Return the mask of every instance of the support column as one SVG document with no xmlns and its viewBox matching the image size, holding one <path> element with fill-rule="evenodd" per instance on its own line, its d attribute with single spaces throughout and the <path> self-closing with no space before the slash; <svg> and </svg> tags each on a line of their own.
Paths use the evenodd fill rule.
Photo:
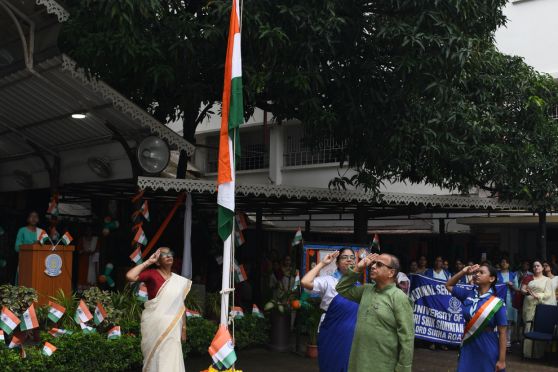
<svg viewBox="0 0 558 372">
<path fill-rule="evenodd" d="M 367 235 L 368 231 L 368 212 L 365 206 L 359 204 L 354 214 L 354 238 L 356 243 L 360 244 L 364 244 L 368 243 L 368 239 Z"/>
<path fill-rule="evenodd" d="M 541 211 L 537 213 L 539 218 L 538 229 L 538 241 L 540 256 L 542 260 L 547 260 L 547 241 L 546 236 L 547 232 L 546 211 Z"/>
<path fill-rule="evenodd" d="M 270 129 L 270 137 L 269 160 L 269 177 L 274 184 L 278 185 L 282 184 L 282 169 L 283 165 L 284 143 L 284 135 L 283 126 L 279 124 L 275 125 L 272 125 Z"/>
<path fill-rule="evenodd" d="M 252 288 L 253 286 L 253 296 L 255 303 L 261 303 L 261 286 L 262 282 L 261 277 L 261 268 L 264 249 L 263 248 L 263 227 L 262 223 L 263 217 L 261 208 L 256 211 L 256 222 L 255 239 L 256 243 L 255 248 L 255 254 L 256 258 L 254 267 L 250 268 L 253 276 Z"/>
</svg>

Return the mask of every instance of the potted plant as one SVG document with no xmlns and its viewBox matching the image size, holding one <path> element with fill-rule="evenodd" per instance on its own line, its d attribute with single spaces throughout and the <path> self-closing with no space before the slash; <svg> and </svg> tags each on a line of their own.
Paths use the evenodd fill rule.
<svg viewBox="0 0 558 372">
<path fill-rule="evenodd" d="M 314 301 L 312 298 L 307 301 L 303 301 L 305 306 L 301 307 L 304 309 L 304 324 L 305 332 L 308 336 L 306 347 L 306 355 L 311 358 L 317 358 L 318 354 L 318 348 L 317 343 L 318 333 L 322 312 L 319 306 L 319 302 Z"/>
<path fill-rule="evenodd" d="M 289 336 L 291 321 L 292 306 L 291 303 L 295 299 L 296 295 L 295 289 L 283 288 L 283 286 L 279 285 L 272 300 L 265 304 L 264 311 L 269 312 L 271 324 L 270 347 L 273 350 L 282 352 L 289 350 Z"/>
</svg>

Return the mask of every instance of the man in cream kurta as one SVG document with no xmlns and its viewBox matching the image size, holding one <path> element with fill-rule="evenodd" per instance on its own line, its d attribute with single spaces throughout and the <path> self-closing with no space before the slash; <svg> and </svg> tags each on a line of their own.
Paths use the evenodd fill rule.
<svg viewBox="0 0 558 372">
<path fill-rule="evenodd" d="M 371 254 L 359 262 L 356 267 L 341 278 L 336 288 L 339 294 L 350 300 L 359 303 L 357 322 L 351 352 L 349 364 L 349 372 L 368 372 L 373 370 L 382 372 L 401 371 L 410 372 L 412 368 L 414 335 L 414 327 L 413 312 L 410 300 L 395 284 L 399 265 L 398 259 L 394 256 L 386 254 L 379 255 Z M 375 283 L 358 287 L 354 285 L 362 271 L 369 265 L 371 266 L 371 276 Z"/>
</svg>

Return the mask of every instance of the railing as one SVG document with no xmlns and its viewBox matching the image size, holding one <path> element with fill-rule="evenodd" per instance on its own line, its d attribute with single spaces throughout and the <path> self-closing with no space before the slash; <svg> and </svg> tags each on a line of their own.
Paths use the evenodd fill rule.
<svg viewBox="0 0 558 372">
<path fill-rule="evenodd" d="M 269 150 L 267 146 L 268 145 L 256 143 L 257 144 L 247 144 L 241 145 L 241 157 L 239 162 L 237 165 L 236 170 L 248 170 L 265 169 L 269 167 Z M 218 168 L 218 150 L 210 150 L 208 156 L 207 173 L 217 172 Z"/>
<path fill-rule="evenodd" d="M 336 163 L 340 162 L 342 150 L 345 148 L 345 144 L 336 141 L 331 137 L 323 140 L 320 144 L 313 148 L 304 144 L 302 138 L 288 136 L 287 139 L 284 151 L 284 166 L 297 166 L 317 164 Z"/>
</svg>

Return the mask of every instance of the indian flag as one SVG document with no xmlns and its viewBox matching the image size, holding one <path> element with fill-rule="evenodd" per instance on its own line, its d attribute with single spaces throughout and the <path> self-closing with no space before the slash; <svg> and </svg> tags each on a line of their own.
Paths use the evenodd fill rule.
<svg viewBox="0 0 558 372">
<path fill-rule="evenodd" d="M 132 261 L 137 265 L 141 264 L 143 262 L 142 257 L 142 255 L 141 246 L 138 245 L 136 249 L 133 253 L 129 256 Z"/>
<path fill-rule="evenodd" d="M 219 235 L 223 241 L 230 237 L 233 229 L 235 204 L 235 159 L 240 153 L 239 138 L 237 130 L 243 122 L 242 66 L 241 59 L 241 42 L 239 5 L 237 0 L 233 0 L 232 5 L 225 65 L 224 84 L 222 103 L 222 113 L 220 135 L 218 165 L 218 229 Z"/>
<path fill-rule="evenodd" d="M 20 328 L 22 331 L 26 331 L 31 329 L 38 328 L 39 325 L 38 321 L 34 307 L 34 304 L 31 304 L 31 305 L 22 315 L 21 319 Z"/>
<path fill-rule="evenodd" d="M 39 243 L 43 244 L 47 243 L 50 239 L 48 235 L 45 230 L 37 229 L 38 235 L 38 239 Z M 40 230 L 40 234 L 39 231 L 39 230 Z"/>
<path fill-rule="evenodd" d="M 242 307 L 238 307 L 234 306 L 236 307 L 232 307 L 231 313 L 232 317 L 236 319 L 237 318 L 242 318 L 244 317 L 244 313 Z"/>
<path fill-rule="evenodd" d="M 0 328 L 8 335 L 12 333 L 13 331 L 19 324 L 21 322 L 16 315 L 7 308 L 3 307 L 1 312 L 0 315 Z"/>
<path fill-rule="evenodd" d="M 103 322 L 107 315 L 106 311 L 101 303 L 98 302 L 95 309 L 94 314 L 94 322 L 97 326 L 98 325 Z"/>
<path fill-rule="evenodd" d="M 297 289 L 300 285 L 300 279 L 299 270 L 296 270 L 296 272 L 295 281 L 292 289 L 293 291 Z"/>
<path fill-rule="evenodd" d="M 44 347 L 43 345 L 42 353 L 47 356 L 51 356 L 57 349 L 56 347 L 48 342 L 45 342 Z"/>
<path fill-rule="evenodd" d="M 144 201 L 140 209 L 140 212 L 145 219 L 146 221 L 150 221 L 149 209 L 148 204 L 148 200 Z"/>
<path fill-rule="evenodd" d="M 58 216 L 59 215 L 58 202 L 58 195 L 56 194 L 55 193 L 52 197 L 47 210 L 47 214 L 54 216 Z"/>
<path fill-rule="evenodd" d="M 94 328 L 84 323 L 80 323 L 80 327 L 81 327 L 83 333 L 87 334 L 94 333 L 96 332 Z"/>
<path fill-rule="evenodd" d="M 80 300 L 80 301 L 75 314 L 74 319 L 76 323 L 81 324 L 86 322 L 92 319 L 93 317 L 87 306 L 83 300 Z"/>
<path fill-rule="evenodd" d="M 136 243 L 146 246 L 148 242 L 147 238 L 141 226 L 140 225 L 137 229 L 136 233 L 133 240 L 133 243 Z"/>
<path fill-rule="evenodd" d="M 186 316 L 187 318 L 194 317 L 201 317 L 201 314 L 198 312 L 194 310 L 188 309 L 186 309 Z"/>
<path fill-rule="evenodd" d="M 5 341 L 4 331 L 2 330 L 0 330 L 0 341 Z"/>
<path fill-rule="evenodd" d="M 22 344 L 22 338 L 23 338 L 21 334 L 19 334 L 13 336 L 8 347 L 11 349 L 14 348 L 20 347 Z"/>
<path fill-rule="evenodd" d="M 140 283 L 137 295 L 138 295 L 138 299 L 143 302 L 146 302 L 148 299 L 148 294 L 146 285 L 142 282 L 143 283 Z"/>
<path fill-rule="evenodd" d="M 379 252 L 380 248 L 380 239 L 378 234 L 374 234 L 374 235 L 372 243 L 372 247 L 377 248 Z"/>
<path fill-rule="evenodd" d="M 235 282 L 239 283 L 247 280 L 247 275 L 243 265 L 238 265 L 238 264 L 235 259 L 234 266 L 234 274 Z"/>
<path fill-rule="evenodd" d="M 218 369 L 228 369 L 235 363 L 237 359 L 236 355 L 232 341 L 232 338 L 226 326 L 227 325 L 220 325 L 218 330 L 209 348 L 209 352 L 215 365 L 216 365 Z"/>
<path fill-rule="evenodd" d="M 252 315 L 256 317 L 263 318 L 264 318 L 264 316 L 262 312 L 260 310 L 256 304 L 253 304 Z"/>
<path fill-rule="evenodd" d="M 73 237 L 71 236 L 69 232 L 67 232 L 62 236 L 61 241 L 64 245 L 68 245 L 73 241 Z"/>
<path fill-rule="evenodd" d="M 299 226 L 292 241 L 292 246 L 295 246 L 301 243 L 303 239 L 302 236 L 302 231 L 300 227 Z"/>
<path fill-rule="evenodd" d="M 121 330 L 120 326 L 115 326 L 109 330 L 108 333 L 107 338 L 110 339 L 115 339 L 121 337 Z"/>
<path fill-rule="evenodd" d="M 67 334 L 69 335 L 73 333 L 72 331 L 59 328 L 53 328 L 47 332 L 54 337 L 59 337 Z"/>
<path fill-rule="evenodd" d="M 65 312 L 66 309 L 62 306 L 56 303 L 49 301 L 49 309 L 48 318 L 54 322 L 58 322 L 62 317 Z"/>
</svg>

